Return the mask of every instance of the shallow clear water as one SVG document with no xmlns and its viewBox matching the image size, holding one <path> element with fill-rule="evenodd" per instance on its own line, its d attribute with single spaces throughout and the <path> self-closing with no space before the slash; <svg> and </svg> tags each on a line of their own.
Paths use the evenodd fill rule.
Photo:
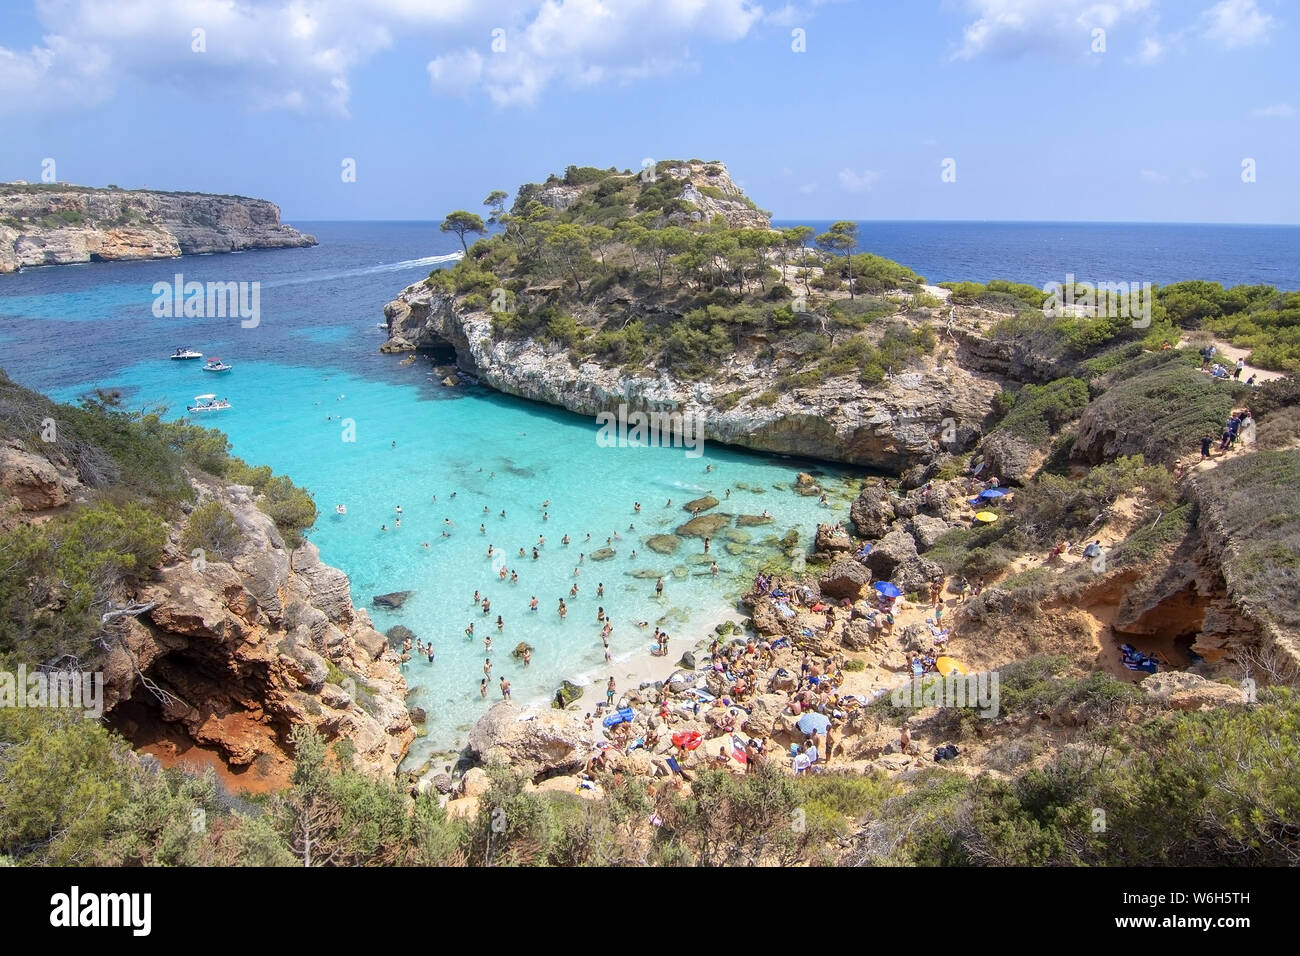
<svg viewBox="0 0 1300 956">
<path fill-rule="evenodd" d="M 436 663 L 414 658 L 406 668 L 413 698 L 429 715 L 428 733 L 412 756 L 462 745 L 474 718 L 500 697 L 497 680 L 504 673 L 518 703 L 545 706 L 561 679 L 625 681 L 628 658 L 648 656 L 654 623 L 669 631 L 673 658 L 703 638 L 748 582 L 756 565 L 778 553 L 771 540 L 796 527 L 806 545 L 817 522 L 844 516 L 857 481 L 821 465 L 834 491 L 831 508 L 775 486 L 816 465 L 704 444 L 702 457 L 688 457 L 683 448 L 600 448 L 594 420 L 480 389 L 444 389 L 426 361 L 402 367 L 400 357 L 379 355 L 381 306 L 405 285 L 426 275 L 431 265 L 354 264 L 336 247 L 154 262 L 25 271 L 0 299 L 0 331 L 24 343 L 6 362 L 11 377 L 70 402 L 92 385 L 124 388 L 131 406 L 161 403 L 178 413 L 195 394 L 214 391 L 234 407 L 201 419 L 227 432 L 238 455 L 288 474 L 315 494 L 321 516 L 310 536 L 326 560 L 348 572 L 358 606 L 369 607 L 372 595 L 403 590 L 415 592 L 399 612 L 370 607 L 377 628 L 403 624 L 436 646 Z M 180 271 L 187 280 L 261 281 L 262 324 L 243 330 L 236 319 L 158 320 L 151 313 L 152 286 Z M 775 516 L 774 524 L 745 529 L 751 540 L 730 554 L 723 533 L 710 546 L 721 572 L 713 578 L 699 539 L 686 539 L 675 556 L 656 555 L 643 540 L 687 521 L 682 504 L 709 491 L 725 501 L 719 510 Z M 399 225 L 397 238 L 379 245 L 394 264 L 429 250 L 429 232 Z M 219 376 L 165 357 L 181 343 L 233 363 L 234 371 Z M 611 616 L 613 666 L 605 665 L 597 606 Z M 487 551 L 489 544 L 505 551 L 505 568 L 518 572 L 519 582 L 501 581 Z M 488 634 L 494 640 L 489 700 L 479 694 Z M 602 562 L 582 559 L 614 536 L 615 558 Z M 508 653 L 522 640 L 536 648 L 528 668 Z M 656 599 L 654 580 L 632 577 L 634 571 L 662 573 L 665 595 Z M 476 589 L 491 599 L 490 617 L 471 604 Z M 556 614 L 560 596 L 571 608 L 566 620 Z M 547 540 L 534 561 L 530 551 L 543 533 Z M 360 228 L 338 226 L 343 239 Z"/>
</svg>

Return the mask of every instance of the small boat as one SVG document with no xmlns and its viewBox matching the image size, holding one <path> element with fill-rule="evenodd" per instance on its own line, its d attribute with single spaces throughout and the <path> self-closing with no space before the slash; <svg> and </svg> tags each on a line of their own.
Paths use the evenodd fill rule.
<svg viewBox="0 0 1300 956">
<path fill-rule="evenodd" d="M 203 358 L 203 353 L 184 347 L 179 347 L 171 354 L 170 359 L 175 360 L 194 360 Z"/>
<path fill-rule="evenodd" d="M 225 372 L 231 370 L 233 366 L 222 361 L 219 357 L 211 357 L 203 366 L 203 371 L 216 372 Z"/>
<path fill-rule="evenodd" d="M 192 413 L 221 410 L 225 410 L 232 407 L 230 403 L 224 399 L 218 399 L 215 394 L 207 394 L 203 395 L 195 396 L 195 404 L 187 405 L 187 410 Z"/>
</svg>

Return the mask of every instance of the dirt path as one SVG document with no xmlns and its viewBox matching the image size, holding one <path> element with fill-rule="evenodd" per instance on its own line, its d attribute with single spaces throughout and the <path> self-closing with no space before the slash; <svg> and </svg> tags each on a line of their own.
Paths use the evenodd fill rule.
<svg viewBox="0 0 1300 956">
<path fill-rule="evenodd" d="M 1215 338 L 1212 342 L 1216 349 L 1222 354 L 1228 357 L 1233 366 L 1238 359 L 1246 359 L 1250 352 L 1249 349 L 1237 347 Z M 1284 373 L 1260 369 L 1247 363 L 1242 370 L 1240 381 L 1244 383 L 1252 374 L 1257 376 L 1257 381 L 1262 382 L 1286 377 Z M 1192 343 L 1184 336 L 1178 343 L 1178 348 L 1192 347 Z"/>
</svg>

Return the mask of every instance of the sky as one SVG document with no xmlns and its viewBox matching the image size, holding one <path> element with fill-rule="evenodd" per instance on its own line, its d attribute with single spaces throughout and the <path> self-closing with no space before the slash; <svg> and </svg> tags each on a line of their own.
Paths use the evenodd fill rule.
<svg viewBox="0 0 1300 956">
<path fill-rule="evenodd" d="M 647 159 L 721 159 L 750 196 L 779 219 L 1051 220 L 1300 223 L 1300 67 L 1296 63 L 1298 5 L 1290 0 L 809 0 L 763 4 L 739 0 L 0 0 L 0 180 L 41 180 L 244 194 L 273 200 L 289 222 L 328 219 L 435 219 L 456 208 L 480 209 L 487 192 L 540 180 L 570 164 L 639 169 Z"/>
</svg>

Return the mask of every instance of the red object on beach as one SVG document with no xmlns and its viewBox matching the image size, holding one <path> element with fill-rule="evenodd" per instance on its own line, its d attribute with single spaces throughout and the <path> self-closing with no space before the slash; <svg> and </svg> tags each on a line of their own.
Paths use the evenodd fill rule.
<svg viewBox="0 0 1300 956">
<path fill-rule="evenodd" d="M 731 739 L 733 747 L 732 757 L 743 764 L 747 764 L 748 760 L 745 748 L 741 741 L 737 736 L 733 735 Z"/>
<path fill-rule="evenodd" d="M 693 750 L 698 748 L 701 744 L 703 739 L 700 733 L 692 731 L 690 732 L 680 732 L 673 734 L 671 739 L 674 746 L 688 750 Z"/>
</svg>

